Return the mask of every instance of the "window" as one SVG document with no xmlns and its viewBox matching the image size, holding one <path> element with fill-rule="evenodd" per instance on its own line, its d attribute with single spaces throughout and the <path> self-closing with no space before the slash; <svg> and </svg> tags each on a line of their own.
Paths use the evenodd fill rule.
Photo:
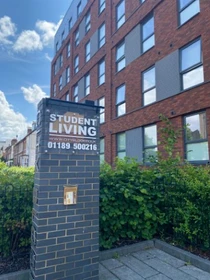
<svg viewBox="0 0 210 280">
<path fill-rule="evenodd" d="M 64 30 L 61 35 L 61 41 L 63 44 L 64 38 Z"/>
<path fill-rule="evenodd" d="M 53 97 L 57 96 L 56 95 L 56 82 L 53 86 Z"/>
<path fill-rule="evenodd" d="M 59 79 L 59 91 L 63 90 L 62 89 L 62 76 L 60 76 Z"/>
<path fill-rule="evenodd" d="M 65 101 L 70 101 L 69 94 L 69 93 L 68 91 L 65 95 Z"/>
<path fill-rule="evenodd" d="M 70 42 L 68 42 L 67 47 L 67 57 L 70 57 L 71 51 L 71 47 Z"/>
<path fill-rule="evenodd" d="M 70 18 L 69 23 L 69 33 L 72 28 L 72 18 Z"/>
<path fill-rule="evenodd" d="M 125 21 L 125 2 L 124 0 L 120 2 L 116 7 L 116 28 L 118 29 L 122 26 Z"/>
<path fill-rule="evenodd" d="M 144 106 L 152 103 L 156 101 L 156 89 L 155 72 L 155 68 L 154 66 L 148 70 L 144 71 L 142 77 L 142 88 L 143 100 L 143 104 Z"/>
<path fill-rule="evenodd" d="M 75 32 L 75 46 L 78 46 L 79 44 L 79 28 L 77 28 L 77 30 Z"/>
<path fill-rule="evenodd" d="M 58 50 L 58 42 L 56 42 L 56 46 L 55 47 L 57 53 Z"/>
<path fill-rule="evenodd" d="M 105 60 L 103 59 L 100 63 L 99 61 L 98 68 L 98 84 L 99 86 L 103 84 L 104 82 L 105 84 Z"/>
<path fill-rule="evenodd" d="M 126 113 L 126 109 L 125 94 L 125 85 L 121 85 L 121 86 L 117 88 L 116 95 L 116 115 L 119 116 L 124 115 Z"/>
<path fill-rule="evenodd" d="M 91 27 L 91 15 L 89 10 L 87 14 L 86 13 L 85 22 L 85 30 L 86 34 L 90 29 Z"/>
<path fill-rule="evenodd" d="M 74 60 L 74 72 L 75 74 L 78 73 L 79 69 L 79 56 L 77 55 Z"/>
<path fill-rule="evenodd" d="M 90 42 L 89 40 L 85 46 L 85 62 L 88 62 L 90 59 Z"/>
<path fill-rule="evenodd" d="M 157 126 L 155 125 L 149 125 L 151 126 L 144 127 L 144 162 L 148 163 L 151 161 L 151 157 L 156 157 L 157 153 Z"/>
<path fill-rule="evenodd" d="M 148 19 L 142 25 L 142 51 L 143 53 L 150 49 L 151 48 L 155 45 L 154 25 L 154 16 L 152 16 Z"/>
<path fill-rule="evenodd" d="M 101 138 L 100 141 L 100 162 L 101 164 L 104 160 L 105 145 L 105 143 L 104 138 Z"/>
<path fill-rule="evenodd" d="M 116 71 L 118 72 L 124 68 L 125 68 L 125 45 L 124 41 L 122 42 L 117 46 L 116 51 Z"/>
<path fill-rule="evenodd" d="M 61 53 L 59 57 L 60 69 L 63 65 L 63 55 Z"/>
<path fill-rule="evenodd" d="M 85 77 L 85 95 L 86 97 L 89 93 L 90 95 L 90 74 L 88 73 Z"/>
<path fill-rule="evenodd" d="M 56 70 L 57 67 L 55 62 L 53 65 L 53 71 L 55 76 L 57 72 L 57 68 Z"/>
<path fill-rule="evenodd" d="M 73 101 L 76 102 L 78 102 L 78 85 L 77 83 L 74 87 L 73 97 Z"/>
<path fill-rule="evenodd" d="M 99 48 L 101 48 L 105 43 L 105 23 L 103 23 L 99 29 Z"/>
<path fill-rule="evenodd" d="M 191 18 L 200 12 L 200 5 L 199 0 L 179 0 L 179 7 L 180 25 L 181 25 L 188 21 Z"/>
<path fill-rule="evenodd" d="M 99 14 L 102 13 L 102 12 L 105 8 L 105 0 L 99 0 Z"/>
<path fill-rule="evenodd" d="M 104 123 L 105 121 L 105 108 L 100 108 L 99 117 L 100 115 L 100 124 Z M 98 106 L 105 107 L 105 97 L 103 97 L 99 99 L 98 102 Z"/>
<path fill-rule="evenodd" d="M 202 51 L 201 40 L 199 39 L 181 49 L 181 69 L 182 85 L 182 89 L 184 90 L 191 87 L 201 83 L 204 81 L 204 77 L 202 61 Z"/>
<path fill-rule="evenodd" d="M 81 2 L 79 2 L 79 4 L 77 6 L 77 19 L 81 13 Z"/>
<path fill-rule="evenodd" d="M 69 83 L 70 81 L 70 67 L 67 67 L 66 70 L 66 83 Z"/>
<path fill-rule="evenodd" d="M 185 133 L 185 143 L 186 159 L 189 161 L 208 161 L 209 159 L 208 142 L 207 138 L 206 123 L 206 116 L 205 112 L 201 112 L 199 113 L 187 116 L 184 118 L 185 126 L 186 126 Z"/>
<path fill-rule="evenodd" d="M 125 132 L 123 133 L 121 133 L 117 134 L 117 156 L 120 158 L 124 158 L 126 155 L 126 136 Z"/>
</svg>

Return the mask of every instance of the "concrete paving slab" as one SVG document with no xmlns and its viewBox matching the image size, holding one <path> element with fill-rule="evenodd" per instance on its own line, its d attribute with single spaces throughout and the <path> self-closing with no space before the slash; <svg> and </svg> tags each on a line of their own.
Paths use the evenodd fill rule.
<svg viewBox="0 0 210 280">
<path fill-rule="evenodd" d="M 184 266 L 187 263 L 177 258 L 170 255 L 171 254 L 165 253 L 165 252 L 158 249 L 153 248 L 155 249 L 152 250 L 152 254 L 159 259 L 171 265 L 176 268 Z"/>
<path fill-rule="evenodd" d="M 102 265 L 100 263 L 99 267 L 99 270 L 100 280 L 117 280 L 120 278 L 115 277 L 111 272 Z"/>
<path fill-rule="evenodd" d="M 114 269 L 112 272 L 121 280 L 143 280 L 146 278 L 143 278 L 138 274 L 131 269 L 126 266 L 122 266 L 122 267 Z"/>
<path fill-rule="evenodd" d="M 187 266 L 182 267 L 179 269 L 190 275 L 196 278 L 196 279 L 203 280 L 210 280 L 210 273 L 204 271 L 191 265 L 187 265 Z"/>
<path fill-rule="evenodd" d="M 162 274 L 160 274 L 147 278 L 147 280 L 171 280 L 171 278 L 169 278 L 166 276 Z"/>
<path fill-rule="evenodd" d="M 174 280 L 182 280 L 180 279 L 187 280 L 195 280 L 196 278 L 187 274 L 184 272 L 176 268 L 175 268 L 171 265 L 164 262 L 157 258 L 152 259 L 146 260 L 144 262 L 155 269 L 159 272 L 165 275 L 171 279 Z"/>
<path fill-rule="evenodd" d="M 141 276 L 145 278 L 158 274 L 158 272 L 152 268 L 141 261 L 137 259 L 131 255 L 128 256 L 122 257 L 121 256 L 120 260 L 122 263 L 130 268 Z"/>
<path fill-rule="evenodd" d="M 113 259 L 109 259 L 107 260 L 101 261 L 101 264 L 107 268 L 107 269 L 111 270 L 118 267 L 119 267 L 124 265 L 116 259 L 111 258 Z"/>
<path fill-rule="evenodd" d="M 132 254 L 133 256 L 142 261 L 153 258 L 155 258 L 155 256 L 152 252 L 153 249 L 147 249 L 149 250 L 141 251 L 137 252 Z"/>
</svg>

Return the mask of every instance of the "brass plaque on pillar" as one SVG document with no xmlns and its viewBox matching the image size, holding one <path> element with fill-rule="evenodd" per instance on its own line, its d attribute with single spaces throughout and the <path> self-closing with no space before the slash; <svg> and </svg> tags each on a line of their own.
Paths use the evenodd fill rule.
<svg viewBox="0 0 210 280">
<path fill-rule="evenodd" d="M 64 186 L 64 205 L 70 205 L 77 204 L 77 191 L 78 187 L 76 186 Z"/>
</svg>

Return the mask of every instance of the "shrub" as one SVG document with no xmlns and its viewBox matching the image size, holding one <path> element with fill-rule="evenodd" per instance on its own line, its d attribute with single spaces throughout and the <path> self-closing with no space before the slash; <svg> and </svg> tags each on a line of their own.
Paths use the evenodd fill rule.
<svg viewBox="0 0 210 280">
<path fill-rule="evenodd" d="M 0 237 L 0 246 L 1 252 L 4 255 L 14 254 L 14 252 L 23 248 L 29 246 L 30 242 L 31 220 L 32 212 L 32 192 L 34 181 L 34 170 L 31 168 L 9 167 L 4 166 L 3 168 L 0 168 Z"/>
<path fill-rule="evenodd" d="M 156 232 L 159 224 L 163 223 L 164 215 L 157 206 L 163 198 L 161 190 L 155 187 L 155 181 L 156 177 L 154 173 L 151 169 L 140 169 L 139 165 L 136 161 L 128 159 L 123 160 L 119 159 L 116 162 L 116 167 L 113 169 L 106 163 L 102 165 L 100 177 L 100 244 L 102 248 L 110 248 L 118 241 L 122 239 L 128 239 L 132 240 L 137 239 L 151 239 Z"/>
</svg>

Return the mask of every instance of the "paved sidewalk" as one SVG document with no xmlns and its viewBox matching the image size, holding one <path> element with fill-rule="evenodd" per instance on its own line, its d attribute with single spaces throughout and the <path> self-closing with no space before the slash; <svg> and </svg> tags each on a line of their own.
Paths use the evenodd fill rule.
<svg viewBox="0 0 210 280">
<path fill-rule="evenodd" d="M 147 250 L 141 251 L 124 256 L 115 259 L 111 259 L 105 260 L 100 262 L 100 280 L 144 280 L 144 279 L 151 280 L 197 280 L 210 280 L 210 273 L 202 270 L 192 265 L 174 257 L 156 248 L 152 248 Z"/>
</svg>

